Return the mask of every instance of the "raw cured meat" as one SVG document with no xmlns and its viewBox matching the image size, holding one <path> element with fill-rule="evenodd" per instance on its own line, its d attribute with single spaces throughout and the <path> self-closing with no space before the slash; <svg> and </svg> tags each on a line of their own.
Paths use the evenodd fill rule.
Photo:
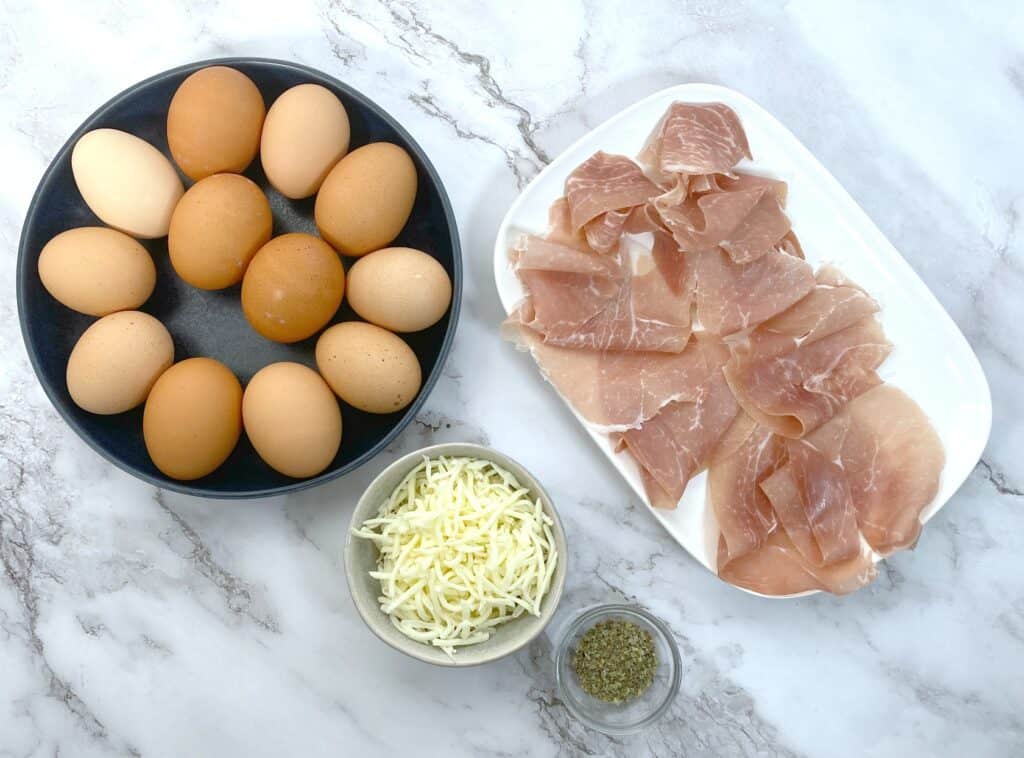
<svg viewBox="0 0 1024 758">
<path fill-rule="evenodd" d="M 755 260 L 777 246 L 790 229 L 790 222 L 783 210 L 777 194 L 768 186 L 762 185 L 751 188 L 721 192 L 709 192 L 674 206 L 666 203 L 664 197 L 655 200 L 656 208 L 683 252 L 695 252 L 720 247 L 726 251 L 735 263 L 747 263 Z"/>
<path fill-rule="evenodd" d="M 814 273 L 785 211 L 788 187 L 784 181 L 736 170 L 752 154 L 737 115 L 725 105 L 674 103 L 651 133 L 637 161 L 598 151 L 567 177 L 564 195 L 551 206 L 546 237 L 524 236 L 509 256 L 526 295 L 502 327 L 506 336 L 531 353 L 546 378 L 587 425 L 608 435 L 617 454 L 629 454 L 637 464 L 648 501 L 657 508 L 676 508 L 692 478 L 707 468 L 707 502 L 719 527 L 717 572 L 726 582 L 770 596 L 820 590 L 841 594 L 853 591 L 875 578 L 877 558 L 917 543 L 921 513 L 935 497 L 944 463 L 943 446 L 924 413 L 903 393 L 882 383 L 876 371 L 892 349 L 877 318 L 879 304 L 835 267 L 825 266 Z"/>
<path fill-rule="evenodd" d="M 627 220 L 632 210 L 628 208 L 621 210 L 610 210 L 587 222 L 583 228 L 587 242 L 592 249 L 600 253 L 609 253 L 616 249 L 620 240 Z"/>
<path fill-rule="evenodd" d="M 648 178 L 634 161 L 624 156 L 607 154 L 599 151 L 575 169 L 566 180 L 565 193 L 573 230 L 578 230 L 607 212 L 622 209 L 627 211 L 662 193 L 661 189 Z M 600 233 L 596 232 L 595 237 L 601 237 Z M 593 242 L 588 233 L 588 241 Z"/>
<path fill-rule="evenodd" d="M 705 352 L 696 340 L 692 340 L 681 353 L 579 350 L 543 343 L 532 330 L 515 324 L 515 332 L 506 335 L 531 352 L 543 375 L 581 417 L 604 432 L 619 432 L 638 427 L 655 415 L 667 404 L 679 400 L 695 401 L 700 387 L 709 379 L 711 370 Z"/>
<path fill-rule="evenodd" d="M 510 255 L 527 295 L 510 319 L 531 329 L 546 343 L 570 347 L 603 350 L 645 350 L 676 353 L 683 350 L 690 336 L 690 302 L 672 293 L 661 273 L 655 268 L 641 275 L 633 275 L 628 264 L 616 258 L 595 255 L 528 235 Z"/>
<path fill-rule="evenodd" d="M 841 595 L 857 590 L 873 580 L 877 572 L 870 549 L 863 543 L 859 554 L 850 559 L 826 566 L 815 566 L 804 559 L 783 530 L 777 529 L 767 537 L 763 546 L 734 560 L 722 562 L 726 554 L 724 540 L 720 540 L 718 553 L 719 577 L 732 584 L 765 595 L 787 595 L 814 590 L 822 590 Z"/>
<path fill-rule="evenodd" d="M 743 157 L 752 158 L 746 135 L 738 117 L 732 109 L 721 103 L 696 104 L 676 102 L 670 108 L 648 138 L 637 160 L 659 181 L 672 174 L 699 174 L 728 173 Z"/>
<path fill-rule="evenodd" d="M 691 478 L 705 467 L 715 447 L 736 416 L 738 407 L 720 371 L 716 370 L 698 392 L 694 402 L 673 402 L 638 429 L 623 433 L 621 440 L 642 469 L 648 499 L 658 508 L 675 508 Z"/>
<path fill-rule="evenodd" d="M 875 371 L 893 347 L 885 338 L 880 325 L 871 315 L 878 305 L 859 289 L 850 285 L 832 286 L 820 285 L 797 305 L 754 330 L 745 341 L 737 344 L 733 357 L 725 367 L 725 374 L 734 393 L 746 412 L 777 433 L 787 437 L 800 437 L 829 419 L 843 404 L 880 383 Z"/>
<path fill-rule="evenodd" d="M 783 441 L 742 412 L 736 419 L 711 462 L 708 475 L 708 490 L 710 502 L 719 525 L 724 546 L 724 556 L 720 550 L 719 567 L 760 548 L 777 526 L 777 519 L 770 502 L 757 485 L 775 471 L 783 461 L 785 451 Z"/>
<path fill-rule="evenodd" d="M 768 498 L 783 528 L 804 559 L 815 565 L 829 564 L 855 557 L 860 551 L 860 534 L 849 481 L 842 467 L 834 461 L 830 460 L 805 441 L 789 441 L 786 446 L 787 464 L 759 484 L 761 489 Z"/>
<path fill-rule="evenodd" d="M 693 254 L 696 280 L 696 312 L 702 328 L 714 334 L 727 335 L 756 325 L 781 312 L 802 298 L 816 285 L 812 271 L 804 261 L 774 250 L 747 264 L 735 264 L 726 254 L 716 249 Z"/>
<path fill-rule="evenodd" d="M 848 479 L 861 531 L 869 544 L 881 555 L 885 556 L 897 550 L 915 545 L 921 529 L 920 515 L 936 496 L 945 459 L 941 442 L 929 420 L 914 400 L 892 385 L 883 384 L 853 400 L 830 421 L 806 439 L 828 459 L 839 461 Z"/>
</svg>

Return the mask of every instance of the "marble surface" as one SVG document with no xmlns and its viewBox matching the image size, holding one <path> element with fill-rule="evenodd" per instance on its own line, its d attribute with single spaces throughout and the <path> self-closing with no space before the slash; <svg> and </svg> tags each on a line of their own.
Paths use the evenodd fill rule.
<svg viewBox="0 0 1024 758">
<path fill-rule="evenodd" d="M 1024 14 L 1009 0 L 984 4 L 681 1 L 640 3 L 323 2 L 69 3 L 0 3 L 0 286 L 0 756 L 366 755 L 1007 756 L 1024 753 L 1024 479 L 1021 474 L 1024 313 L 1024 151 Z M 490 252 L 497 224 L 520 187 L 554 155 L 592 126 L 649 92 L 682 81 L 716 81 L 744 91 L 780 118 L 846 186 L 942 301 L 980 356 L 993 390 L 996 423 L 985 456 L 956 497 L 927 527 L 917 549 L 889 560 L 875 584 L 851 597 L 771 602 L 722 585 L 680 549 L 620 481 L 527 361 L 495 336 L 501 313 L 491 279 Z M 65 427 L 35 382 L 17 326 L 13 276 L 20 226 L 37 179 L 68 134 L 101 102 L 141 78 L 190 60 L 225 55 L 258 55 L 297 60 L 322 69 L 362 89 L 402 121 L 431 155 L 449 189 L 461 227 L 468 276 L 462 323 L 445 375 L 417 420 L 389 451 L 344 480 L 288 499 L 222 504 L 158 492 L 106 464 Z M 370 634 L 357 617 L 345 586 L 340 549 L 353 501 L 372 477 L 399 453 L 444 439 L 487 442 L 517 457 L 548 484 L 569 529 L 572 565 L 562 612 L 607 599 L 641 603 L 669 622 L 683 651 L 683 689 L 667 718 L 640 736 L 611 739 L 574 722 L 553 691 L 549 638 L 498 664 L 460 671 L 436 669 L 390 650 Z"/>
</svg>

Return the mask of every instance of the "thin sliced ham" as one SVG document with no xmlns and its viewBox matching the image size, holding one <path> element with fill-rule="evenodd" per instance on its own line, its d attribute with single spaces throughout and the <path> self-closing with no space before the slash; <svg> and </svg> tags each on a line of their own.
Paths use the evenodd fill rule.
<svg viewBox="0 0 1024 758">
<path fill-rule="evenodd" d="M 544 238 L 547 240 L 583 251 L 589 252 L 591 249 L 582 229 L 573 227 L 570 215 L 568 202 L 565 197 L 560 197 L 549 207 L 549 223 L 548 230 Z"/>
<path fill-rule="evenodd" d="M 790 229 L 790 222 L 783 209 L 776 192 L 767 184 L 759 184 L 748 188 L 722 192 L 713 192 L 693 197 L 678 205 L 672 205 L 671 192 L 654 200 L 657 209 L 681 249 L 686 252 L 694 252 L 719 247 L 725 250 L 735 263 L 745 263 L 755 260 L 778 246 Z"/>
<path fill-rule="evenodd" d="M 629 265 L 617 257 L 599 256 L 528 235 L 510 255 L 527 296 L 509 319 L 535 331 L 545 343 L 568 347 L 601 350 L 641 350 L 677 353 L 684 349 L 690 335 L 690 300 L 673 293 L 659 270 L 653 267 L 642 275 L 633 275 Z"/>
<path fill-rule="evenodd" d="M 772 251 L 747 264 L 736 264 L 723 252 L 717 249 L 693 253 L 696 287 L 696 314 L 703 328 L 713 334 L 727 335 L 757 325 L 781 312 L 804 297 L 816 285 L 812 270 L 804 261 L 778 251 Z"/>
<path fill-rule="evenodd" d="M 676 102 L 669 109 L 647 139 L 638 159 L 660 183 L 674 174 L 700 174 L 729 173 L 742 158 L 752 158 L 747 138 L 737 115 L 732 109 L 721 103 L 700 104 Z"/>
<path fill-rule="evenodd" d="M 662 274 L 671 290 L 678 295 L 691 296 L 694 284 L 694 272 L 689 258 L 681 254 L 674 239 L 664 226 L 653 204 L 649 203 L 632 209 L 626 223 L 625 231 L 631 234 L 638 235 L 649 233 L 652 239 L 651 246 L 652 257 L 655 265 Z"/>
<path fill-rule="evenodd" d="M 708 475 L 708 489 L 709 499 L 717 520 L 725 547 L 723 558 L 720 552 L 719 566 L 757 550 L 777 528 L 777 519 L 770 502 L 758 485 L 769 476 L 783 463 L 785 452 L 782 440 L 741 412 L 736 418 L 711 462 Z"/>
<path fill-rule="evenodd" d="M 852 558 L 860 553 L 861 539 L 850 484 L 843 468 L 805 441 L 789 441 L 786 445 L 787 463 L 759 485 L 768 498 L 783 528 L 804 559 L 815 565 L 831 564 Z"/>
<path fill-rule="evenodd" d="M 506 331 L 506 336 L 531 353 L 545 378 L 584 420 L 606 433 L 620 432 L 640 426 L 671 402 L 682 400 L 695 401 L 700 387 L 708 380 L 711 372 L 704 349 L 693 339 L 681 353 L 582 350 L 546 344 L 530 329 L 515 324 L 515 331 Z"/>
<path fill-rule="evenodd" d="M 725 367 L 725 375 L 738 401 L 747 413 L 779 435 L 798 439 L 830 419 L 844 404 L 882 382 L 874 371 L 893 349 L 876 318 L 869 317 L 830 335 L 782 352 L 773 352 L 757 360 L 733 359 Z"/>
<path fill-rule="evenodd" d="M 670 403 L 638 429 L 628 431 L 622 434 L 621 441 L 640 467 L 649 501 L 657 508 L 675 509 L 691 478 L 705 468 L 720 439 L 733 422 L 738 407 L 720 372 L 717 368 L 701 388 L 693 402 L 679 401 Z"/>
<path fill-rule="evenodd" d="M 604 254 L 611 253 L 617 249 L 622 236 L 625 225 L 632 209 L 628 208 L 620 210 L 610 210 L 584 224 L 583 230 L 588 244 L 594 251 Z"/>
<path fill-rule="evenodd" d="M 921 529 L 921 513 L 936 497 L 945 460 L 942 443 L 927 417 L 915 401 L 893 385 L 883 384 L 855 398 L 830 421 L 808 436 L 807 441 L 830 460 L 838 461 L 848 478 L 860 528 L 868 543 L 882 556 L 915 545 Z"/>
<path fill-rule="evenodd" d="M 584 228 L 587 223 L 610 211 L 635 207 L 662 193 L 661 189 L 647 177 L 636 163 L 626 156 L 609 154 L 600 150 L 575 169 L 566 180 L 565 193 L 573 230 Z"/>
<path fill-rule="evenodd" d="M 763 546 L 736 559 L 729 561 L 724 540 L 720 540 L 718 555 L 720 577 L 731 584 L 765 595 L 774 596 L 790 595 L 813 590 L 823 590 L 839 595 L 850 593 L 871 582 L 877 573 L 872 554 L 866 543 L 862 543 L 860 552 L 850 559 L 829 565 L 817 566 L 806 560 L 796 548 L 783 529 L 777 529 L 767 537 Z"/>
</svg>

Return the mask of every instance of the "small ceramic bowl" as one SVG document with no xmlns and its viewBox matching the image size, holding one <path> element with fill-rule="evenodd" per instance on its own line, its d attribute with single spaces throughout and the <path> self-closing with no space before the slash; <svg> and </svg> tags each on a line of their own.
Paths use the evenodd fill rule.
<svg viewBox="0 0 1024 758">
<path fill-rule="evenodd" d="M 641 731 L 657 721 L 669 708 L 679 690 L 681 677 L 681 663 L 678 647 L 669 629 L 657 618 L 635 606 L 608 604 L 586 610 L 570 623 L 558 644 L 555 655 L 556 683 L 560 698 L 576 718 L 592 728 L 611 735 L 622 735 Z M 625 620 L 635 624 L 649 632 L 654 643 L 658 664 L 653 683 L 642 695 L 633 700 L 619 704 L 604 702 L 589 695 L 581 687 L 573 666 L 573 655 L 581 637 L 598 622 L 611 619 Z"/>
<path fill-rule="evenodd" d="M 358 502 L 352 515 L 345 547 L 345 565 L 351 596 L 360 615 L 373 633 L 392 647 L 415 658 L 432 664 L 453 667 L 473 666 L 493 661 L 513 653 L 525 646 L 541 633 L 554 615 L 562 594 L 566 577 L 567 547 L 563 526 L 550 498 L 536 479 L 519 463 L 494 449 L 469 443 L 447 443 L 427 447 L 404 456 L 386 468 L 368 487 Z M 410 639 L 398 630 L 379 606 L 380 583 L 368 574 L 377 568 L 378 550 L 372 541 L 353 536 L 352 531 L 377 514 L 381 505 L 406 475 L 426 457 L 436 458 L 440 456 L 469 457 L 490 460 L 509 471 L 540 501 L 545 512 L 553 522 L 551 528 L 558 554 L 558 560 L 548 593 L 543 599 L 540 616 L 526 614 L 497 627 L 485 642 L 458 648 L 453 657 L 435 646 Z"/>
</svg>

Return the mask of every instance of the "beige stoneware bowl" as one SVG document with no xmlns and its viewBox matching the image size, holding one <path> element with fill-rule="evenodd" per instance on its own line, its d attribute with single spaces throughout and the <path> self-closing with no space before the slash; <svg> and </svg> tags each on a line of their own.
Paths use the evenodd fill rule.
<svg viewBox="0 0 1024 758">
<path fill-rule="evenodd" d="M 352 515 L 345 546 L 345 565 L 351 596 L 360 615 L 374 634 L 392 647 L 417 659 L 436 665 L 455 667 L 473 666 L 497 660 L 524 647 L 541 633 L 554 614 L 562 594 L 566 577 L 567 547 L 563 526 L 550 498 L 536 479 L 519 463 L 494 449 L 469 443 L 447 443 L 427 447 L 406 455 L 391 464 L 371 483 L 358 502 Z M 552 531 L 558 553 L 558 560 L 549 590 L 542 602 L 540 616 L 524 615 L 498 627 L 486 642 L 459 648 L 453 658 L 437 647 L 410 639 L 401 633 L 379 607 L 380 584 L 368 574 L 377 567 L 378 551 L 372 541 L 354 537 L 352 531 L 377 513 L 381 505 L 401 481 L 425 456 L 433 458 L 441 456 L 471 457 L 489 460 L 508 470 L 540 500 L 545 513 L 553 520 Z"/>
</svg>

